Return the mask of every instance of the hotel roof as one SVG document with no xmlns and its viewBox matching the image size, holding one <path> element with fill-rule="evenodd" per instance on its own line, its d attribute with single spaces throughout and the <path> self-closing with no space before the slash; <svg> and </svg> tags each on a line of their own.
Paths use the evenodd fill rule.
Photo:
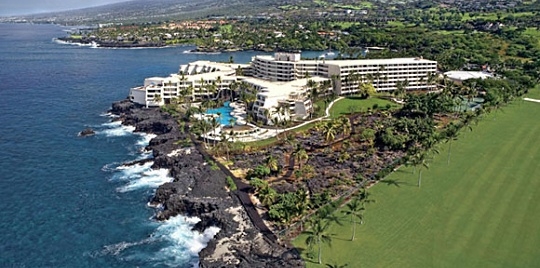
<svg viewBox="0 0 540 268">
<path fill-rule="evenodd" d="M 263 90 L 258 92 L 258 94 L 271 97 L 278 96 L 287 96 L 292 93 L 297 91 L 301 91 L 305 89 L 308 81 L 312 80 L 318 83 L 323 81 L 330 80 L 326 78 L 315 76 L 316 77 L 306 78 L 285 82 L 273 82 L 261 79 L 250 77 L 243 77 L 243 81 L 259 86 L 263 88 Z"/>
<path fill-rule="evenodd" d="M 370 59 L 348 60 L 325 60 L 325 64 L 342 66 L 357 65 L 373 65 L 394 64 L 417 63 L 419 62 L 428 63 L 438 63 L 435 61 L 419 58 L 392 58 L 390 59 Z"/>
<path fill-rule="evenodd" d="M 478 71 L 450 71 L 443 74 L 448 77 L 448 78 L 462 81 L 470 79 L 478 79 L 478 78 L 482 79 L 494 77 L 491 73 Z"/>
</svg>

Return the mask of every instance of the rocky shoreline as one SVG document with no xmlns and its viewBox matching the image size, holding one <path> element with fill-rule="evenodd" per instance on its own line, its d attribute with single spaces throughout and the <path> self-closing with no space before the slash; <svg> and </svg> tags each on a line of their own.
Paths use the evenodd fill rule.
<svg viewBox="0 0 540 268">
<path fill-rule="evenodd" d="M 102 40 L 95 38 L 91 38 L 85 37 L 81 38 L 63 37 L 59 37 L 55 39 L 57 40 L 72 44 L 89 45 L 87 46 L 94 45 L 97 47 L 108 48 L 158 48 L 167 46 L 166 42 L 158 41 L 120 41 Z"/>
<path fill-rule="evenodd" d="M 135 126 L 135 131 L 158 135 L 151 140 L 147 149 L 153 151 L 153 169 L 164 168 L 169 169 L 170 175 L 174 178 L 173 182 L 163 184 L 156 191 L 155 195 L 149 204 L 158 207 L 156 214 L 156 220 L 165 220 L 179 214 L 198 217 L 202 220 L 195 225 L 194 229 L 201 232 L 211 226 L 219 227 L 220 231 L 199 254 L 200 262 L 199 267 L 305 267 L 296 249 L 270 239 L 255 227 L 237 196 L 226 189 L 226 174 L 219 169 L 213 168 L 208 164 L 203 155 L 193 143 L 177 142 L 187 140 L 191 137 L 186 130 L 180 128 L 174 118 L 158 109 L 152 108 L 148 109 L 136 105 L 127 100 L 123 100 L 113 104 L 110 112 L 119 116 L 123 124 Z"/>
</svg>

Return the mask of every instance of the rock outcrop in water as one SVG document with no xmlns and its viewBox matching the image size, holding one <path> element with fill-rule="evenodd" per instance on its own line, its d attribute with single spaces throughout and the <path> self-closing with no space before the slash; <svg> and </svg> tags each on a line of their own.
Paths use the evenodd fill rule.
<svg viewBox="0 0 540 268">
<path fill-rule="evenodd" d="M 93 129 L 89 128 L 85 128 L 85 129 L 80 132 L 79 131 L 79 136 L 83 137 L 90 136 L 94 135 L 95 133 L 95 132 Z"/>
<path fill-rule="evenodd" d="M 196 216 L 202 220 L 193 228 L 199 232 L 211 226 L 219 227 L 220 231 L 199 254 L 200 260 L 200 267 L 304 267 L 303 262 L 296 251 L 269 238 L 261 233 L 253 224 L 236 195 L 229 193 L 226 188 L 226 175 L 220 170 L 208 165 L 202 153 L 192 144 L 188 147 L 182 147 L 187 144 L 181 141 L 189 139 L 189 133 L 179 128 L 178 124 L 170 115 L 163 113 L 158 109 L 146 109 L 125 100 L 113 104 L 111 112 L 119 116 L 123 124 L 135 126 L 136 131 L 157 134 L 155 138 L 151 140 L 148 149 L 153 151 L 154 160 L 153 168 L 165 168 L 170 170 L 170 175 L 174 178 L 173 182 L 163 184 L 156 191 L 155 195 L 150 202 L 160 208 L 155 215 L 158 220 L 164 220 L 180 214 L 190 216 Z"/>
</svg>

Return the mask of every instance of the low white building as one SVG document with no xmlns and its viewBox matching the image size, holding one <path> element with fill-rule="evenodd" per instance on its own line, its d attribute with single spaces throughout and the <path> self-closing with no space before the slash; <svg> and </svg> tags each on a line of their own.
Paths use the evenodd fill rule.
<svg viewBox="0 0 540 268">
<path fill-rule="evenodd" d="M 460 84 L 464 81 L 470 79 L 480 79 L 493 78 L 493 74 L 483 71 L 448 71 L 450 72 L 445 72 L 444 75 L 449 79 L 454 82 Z"/>
</svg>

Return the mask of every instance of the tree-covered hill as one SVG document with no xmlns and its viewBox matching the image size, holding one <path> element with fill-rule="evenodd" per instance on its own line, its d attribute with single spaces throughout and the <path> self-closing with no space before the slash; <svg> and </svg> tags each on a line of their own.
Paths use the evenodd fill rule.
<svg viewBox="0 0 540 268">
<path fill-rule="evenodd" d="M 275 11 L 281 0 L 268 1 L 262 0 L 231 0 L 227 1 L 213 0 L 198 0 L 194 1 L 184 0 L 157 0 L 153 1 L 145 0 L 134 0 L 130 1 L 101 6 L 61 12 L 47 13 L 24 16 L 19 16 L 16 18 L 5 18 L 2 20 L 22 20 L 40 23 L 46 22 L 50 23 L 69 24 L 119 23 L 161 22 L 171 20 L 177 20 L 197 18 L 212 16 L 239 16 L 257 14 L 261 12 L 270 12 Z"/>
</svg>

